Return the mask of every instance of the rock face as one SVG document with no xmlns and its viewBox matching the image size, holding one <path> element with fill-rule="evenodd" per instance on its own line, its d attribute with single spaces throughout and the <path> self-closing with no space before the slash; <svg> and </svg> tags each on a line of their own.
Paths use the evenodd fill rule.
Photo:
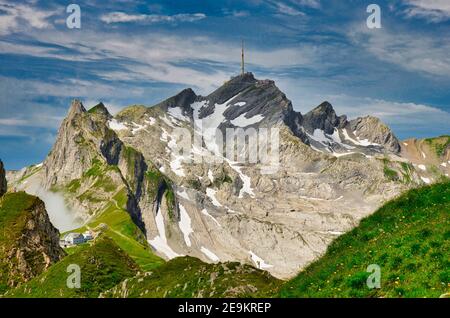
<svg viewBox="0 0 450 318">
<path fill-rule="evenodd" d="M 28 195 L 23 192 L 5 194 L 0 200 L 0 222 L 3 229 L 7 229 L 0 234 L 0 239 L 1 245 L 0 252 L 1 256 L 0 261 L 1 274 L 0 281 L 2 286 L 14 287 L 23 282 L 25 282 L 40 274 L 50 266 L 61 259 L 65 254 L 59 245 L 59 231 L 53 227 L 49 219 L 43 202 L 38 198 Z M 4 292 L 4 288 L 0 292 Z"/>
<path fill-rule="evenodd" d="M 394 153 L 399 153 L 401 149 L 400 144 L 398 140 L 389 128 L 378 119 L 378 118 L 370 116 L 366 116 L 366 117 L 354 119 L 349 122 L 348 126 L 358 139 L 364 139 L 370 142 L 384 146 L 388 150 Z"/>
<path fill-rule="evenodd" d="M 326 134 L 331 135 L 334 133 L 335 128 L 342 128 L 346 126 L 347 120 L 346 116 L 338 117 L 335 112 L 332 106 L 329 102 L 325 102 L 320 105 L 305 115 L 304 115 L 302 124 L 306 131 L 312 134 L 314 133 L 314 130 L 318 129 L 324 131 Z"/>
<path fill-rule="evenodd" d="M 140 194 L 143 175 L 147 167 L 142 155 L 126 147 L 113 130 L 108 127 L 107 123 L 112 117 L 102 103 L 93 107 L 88 113 L 80 101 L 74 100 L 67 115 L 60 128 L 57 139 L 51 152 L 43 164 L 42 172 L 42 182 L 45 189 L 58 190 L 66 192 L 66 199 L 78 213 L 77 217 L 86 220 L 96 214 L 112 196 L 122 190 L 126 191 L 128 198 L 126 204 L 129 212 L 136 224 L 142 227 L 141 217 L 137 201 Z"/>
<path fill-rule="evenodd" d="M 153 107 L 138 105 L 129 107 L 113 117 L 100 104 L 87 112 L 80 102 L 75 101 L 61 127 L 53 150 L 44 163 L 40 177 L 45 187 L 63 191 L 69 203 L 88 219 L 94 219 L 106 204 L 118 206 L 117 195 L 123 191 L 126 195 L 126 207 L 133 220 L 144 232 L 148 241 L 159 256 L 169 259 L 182 255 L 194 256 L 210 263 L 233 261 L 250 264 L 281 278 L 289 278 L 322 254 L 333 239 L 357 225 L 360 219 L 371 213 L 385 201 L 412 187 L 422 183 L 415 173 L 414 167 L 404 170 L 406 159 L 398 157 L 398 141 L 389 129 L 376 119 L 360 118 L 350 121 L 344 116 L 337 116 L 330 103 L 325 102 L 304 116 L 293 110 L 292 104 L 271 80 L 258 80 L 250 72 L 231 79 L 208 96 L 199 96 L 189 88 Z M 224 133 L 227 128 L 255 129 L 266 128 L 280 130 L 277 168 L 268 172 L 260 160 L 250 163 L 226 157 L 214 135 L 205 134 L 205 128 Z M 199 135 L 201 142 L 184 150 L 180 153 L 181 137 L 188 138 Z M 247 155 L 251 145 L 238 150 Z M 184 128 L 183 135 L 177 135 L 178 128 Z M 201 161 L 192 160 L 199 154 Z"/>
<path fill-rule="evenodd" d="M 3 163 L 0 159 L 0 196 L 2 196 L 5 192 L 6 194 L 7 188 L 7 183 L 5 174 L 5 170 L 3 164 Z"/>
</svg>

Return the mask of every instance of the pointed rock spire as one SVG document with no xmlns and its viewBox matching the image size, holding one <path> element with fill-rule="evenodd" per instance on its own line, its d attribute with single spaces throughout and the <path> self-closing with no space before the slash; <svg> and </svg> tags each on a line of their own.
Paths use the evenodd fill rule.
<svg viewBox="0 0 450 318">
<path fill-rule="evenodd" d="M 105 105 L 101 102 L 100 103 L 91 108 L 88 112 L 92 114 L 98 114 L 104 116 L 108 118 L 111 118 L 112 116 L 109 112 Z"/>
<path fill-rule="evenodd" d="M 71 104 L 68 115 L 70 117 L 75 115 L 78 114 L 86 112 L 86 110 L 83 105 L 81 101 L 77 99 L 74 99 Z"/>
<path fill-rule="evenodd" d="M 309 133 L 313 133 L 315 129 L 319 129 L 323 131 L 328 134 L 333 134 L 335 128 L 345 126 L 347 120 L 345 116 L 338 117 L 335 112 L 332 106 L 329 102 L 325 101 L 311 111 L 304 115 L 303 120 L 303 126 Z"/>
</svg>

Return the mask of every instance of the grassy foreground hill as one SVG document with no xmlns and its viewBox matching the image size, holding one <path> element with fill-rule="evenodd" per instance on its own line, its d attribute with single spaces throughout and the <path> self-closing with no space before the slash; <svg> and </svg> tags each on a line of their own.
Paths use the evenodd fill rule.
<svg viewBox="0 0 450 318">
<path fill-rule="evenodd" d="M 271 276 L 268 272 L 257 269 L 251 266 L 233 262 L 214 264 L 207 264 L 198 259 L 190 257 L 180 257 L 172 260 L 150 272 L 140 274 L 133 278 L 125 281 L 102 295 L 102 297 L 135 298 L 158 298 L 162 297 L 179 298 L 193 298 L 197 297 L 204 298 L 241 297 L 273 297 L 281 285 L 281 281 Z"/>
<path fill-rule="evenodd" d="M 98 297 L 101 292 L 111 288 L 127 278 L 133 277 L 138 272 L 139 268 L 137 264 L 111 239 L 106 236 L 102 236 L 94 241 L 92 245 L 87 244 L 79 247 L 70 255 L 51 267 L 44 273 L 25 284 L 7 293 L 4 297 L 17 297 L 21 298 L 30 297 L 57 298 L 90 297 Z M 69 288 L 66 281 L 73 271 L 68 271 L 69 265 L 75 264 L 80 267 L 81 277 L 81 288 Z"/>
<path fill-rule="evenodd" d="M 336 239 L 329 247 L 325 255 L 310 265 L 297 276 L 282 287 L 279 296 L 284 297 L 437 297 L 450 292 L 450 182 L 443 183 L 412 190 L 385 205 L 372 215 L 362 220 L 358 227 Z M 369 289 L 365 283 L 370 274 L 366 271 L 369 264 L 378 264 L 381 269 L 381 289 Z"/>
</svg>

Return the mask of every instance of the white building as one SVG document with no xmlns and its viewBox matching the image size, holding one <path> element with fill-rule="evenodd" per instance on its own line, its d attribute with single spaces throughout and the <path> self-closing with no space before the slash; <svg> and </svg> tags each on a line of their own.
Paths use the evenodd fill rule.
<svg viewBox="0 0 450 318">
<path fill-rule="evenodd" d="M 64 237 L 64 241 L 68 244 L 72 245 L 76 245 L 81 244 L 85 242 L 85 238 L 84 238 L 83 234 L 77 233 L 69 233 Z"/>
<path fill-rule="evenodd" d="M 91 232 L 89 231 L 87 231 L 83 233 L 84 239 L 86 241 L 92 240 L 93 238 L 93 236 Z"/>
</svg>

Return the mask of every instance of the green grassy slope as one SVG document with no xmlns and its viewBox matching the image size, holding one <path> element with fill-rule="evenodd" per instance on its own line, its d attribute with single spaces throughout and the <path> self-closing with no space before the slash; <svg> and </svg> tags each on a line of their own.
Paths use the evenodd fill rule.
<svg viewBox="0 0 450 318">
<path fill-rule="evenodd" d="M 181 257 L 172 260 L 152 271 L 147 273 L 141 274 L 117 286 L 111 290 L 103 294 L 104 297 L 124 297 L 137 298 L 142 297 L 146 298 L 165 297 L 175 298 L 182 297 L 216 297 L 270 297 L 275 294 L 282 282 L 274 278 L 268 273 L 264 271 L 256 269 L 250 266 L 237 263 L 207 264 L 195 258 L 189 257 Z"/>
<path fill-rule="evenodd" d="M 51 244 L 50 238 L 44 233 L 34 227 L 37 221 L 33 212 L 44 205 L 37 197 L 29 195 L 24 192 L 17 192 L 15 193 L 7 193 L 0 198 L 0 295 L 10 288 L 22 283 L 44 271 L 47 263 L 52 261 L 40 250 L 33 250 L 39 248 L 38 244 Z M 33 244 L 26 240 L 30 235 L 32 228 L 34 237 Z M 45 217 L 42 214 L 38 217 Z"/>
<path fill-rule="evenodd" d="M 56 264 L 50 267 L 47 271 L 23 285 L 7 293 L 4 297 L 43 297 L 47 298 L 70 297 L 97 297 L 103 291 L 110 289 L 126 278 L 133 277 L 139 270 L 138 265 L 120 248 L 112 240 L 105 236 L 102 236 L 94 241 L 92 245 L 85 245 L 77 247 L 75 251 Z M 81 288 L 67 288 L 67 280 L 72 273 L 67 271 L 67 267 L 72 264 L 77 264 L 81 270 Z"/>
<path fill-rule="evenodd" d="M 122 189 L 113 196 L 111 201 L 107 202 L 102 211 L 89 223 L 81 228 L 71 231 L 72 232 L 83 232 L 89 228 L 106 234 L 136 262 L 144 272 L 159 266 L 164 263 L 164 260 L 154 254 L 146 240 L 144 235 L 140 229 L 135 225 L 126 209 L 126 205 L 127 195 L 125 189 Z"/>
<path fill-rule="evenodd" d="M 450 291 L 450 183 L 446 182 L 410 191 L 385 205 L 372 215 L 362 220 L 358 227 L 335 240 L 330 246 L 324 256 L 309 266 L 296 277 L 284 285 L 279 294 L 283 297 L 437 297 Z M 381 268 L 381 289 L 369 289 L 365 283 L 369 275 L 366 271 L 369 264 L 378 264 Z"/>
</svg>

